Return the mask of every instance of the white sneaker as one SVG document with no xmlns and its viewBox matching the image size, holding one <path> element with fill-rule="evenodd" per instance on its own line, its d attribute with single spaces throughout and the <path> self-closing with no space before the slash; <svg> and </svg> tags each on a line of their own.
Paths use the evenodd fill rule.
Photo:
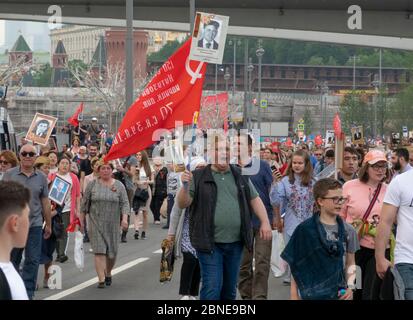
<svg viewBox="0 0 413 320">
<path fill-rule="evenodd" d="M 191 296 L 185 295 L 179 300 L 191 300 L 190 297 Z"/>
<path fill-rule="evenodd" d="M 196 296 L 189 296 L 189 300 L 197 300 Z"/>
</svg>

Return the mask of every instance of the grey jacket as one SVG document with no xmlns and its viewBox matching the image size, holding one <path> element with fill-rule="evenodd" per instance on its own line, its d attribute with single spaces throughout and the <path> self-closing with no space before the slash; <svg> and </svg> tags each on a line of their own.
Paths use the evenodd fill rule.
<svg viewBox="0 0 413 320">
<path fill-rule="evenodd" d="M 170 222 L 169 230 L 168 231 L 168 235 L 174 235 L 175 237 L 175 257 L 179 259 L 182 255 L 181 242 L 182 244 L 182 236 L 183 226 L 185 215 L 185 210 L 187 209 L 180 209 L 176 201 L 175 200 L 173 207 L 171 211 Z"/>
</svg>

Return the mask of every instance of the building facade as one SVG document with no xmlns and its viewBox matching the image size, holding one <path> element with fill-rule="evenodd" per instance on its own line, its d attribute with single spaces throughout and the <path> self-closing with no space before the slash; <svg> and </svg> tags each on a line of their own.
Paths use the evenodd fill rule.
<svg viewBox="0 0 413 320">
<path fill-rule="evenodd" d="M 51 48 L 56 48 L 59 40 L 63 42 L 68 56 L 68 60 L 81 60 L 88 64 L 90 63 L 100 38 L 100 36 L 104 36 L 106 30 L 111 29 L 107 27 L 84 26 L 70 25 L 65 26 L 59 29 L 55 29 L 50 31 Z"/>
</svg>

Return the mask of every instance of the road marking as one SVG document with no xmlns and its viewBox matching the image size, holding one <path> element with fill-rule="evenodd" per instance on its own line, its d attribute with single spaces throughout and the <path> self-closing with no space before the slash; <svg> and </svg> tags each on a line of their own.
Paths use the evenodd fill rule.
<svg viewBox="0 0 413 320">
<path fill-rule="evenodd" d="M 161 254 L 162 253 L 162 249 L 160 249 L 153 252 L 153 253 L 157 254 Z"/>
<path fill-rule="evenodd" d="M 48 297 L 43 300 L 58 300 L 81 290 L 94 284 L 98 283 L 98 277 L 96 277 L 89 280 L 71 288 L 54 295 Z M 140 263 L 141 263 L 146 261 L 150 259 L 146 257 L 142 258 L 139 258 L 135 260 L 125 264 L 113 270 L 112 271 L 112 276 L 131 268 L 135 266 Z"/>
</svg>

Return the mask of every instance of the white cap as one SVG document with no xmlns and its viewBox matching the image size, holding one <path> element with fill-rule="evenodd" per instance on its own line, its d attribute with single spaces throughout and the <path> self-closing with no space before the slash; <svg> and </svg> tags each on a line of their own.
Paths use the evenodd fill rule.
<svg viewBox="0 0 413 320">
<path fill-rule="evenodd" d="M 98 120 L 95 116 L 94 118 L 93 116 L 92 121 L 98 121 Z"/>
</svg>

